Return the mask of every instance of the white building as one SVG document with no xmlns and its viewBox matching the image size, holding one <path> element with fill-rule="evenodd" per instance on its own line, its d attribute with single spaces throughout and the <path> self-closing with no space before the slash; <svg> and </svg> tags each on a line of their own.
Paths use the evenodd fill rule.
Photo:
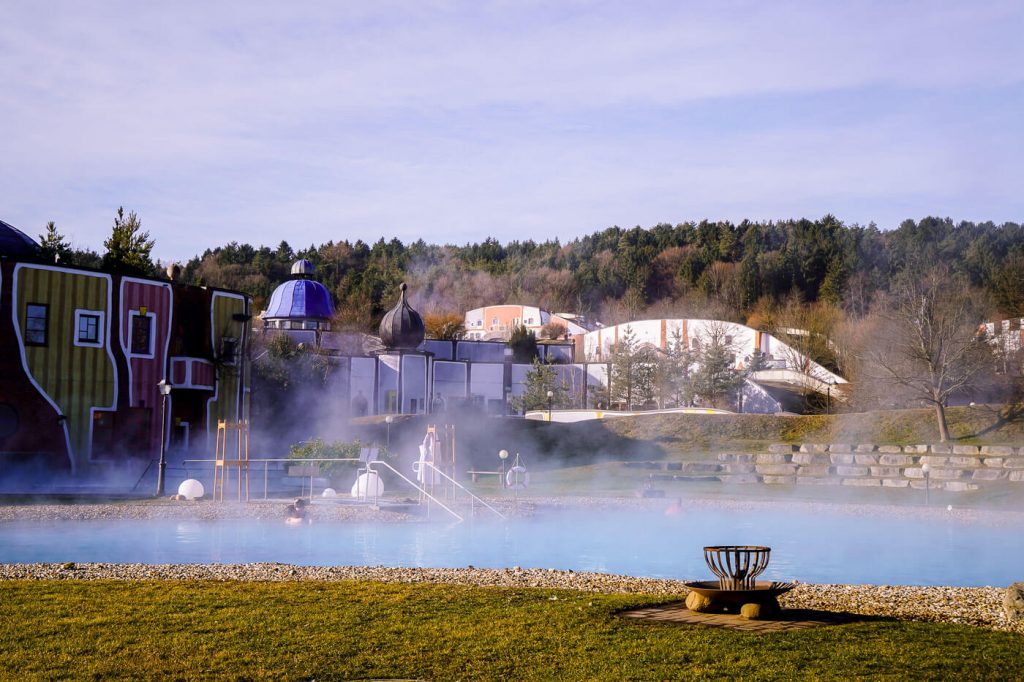
<svg viewBox="0 0 1024 682">
<path fill-rule="evenodd" d="M 760 351 L 767 367 L 752 374 L 744 391 L 744 402 L 750 412 L 774 412 L 785 410 L 785 393 L 817 392 L 839 400 L 845 394 L 841 385 L 848 383 L 845 379 L 806 357 L 798 351 L 770 334 L 734 322 L 700 319 L 657 319 L 625 323 L 588 332 L 583 337 L 583 356 L 587 363 L 610 362 L 612 347 L 628 329 L 636 343 L 664 351 L 678 343 L 691 350 L 696 350 L 710 337 L 713 330 L 725 335 L 724 342 L 734 349 L 734 368 L 741 369 L 748 365 L 755 351 Z"/>
</svg>

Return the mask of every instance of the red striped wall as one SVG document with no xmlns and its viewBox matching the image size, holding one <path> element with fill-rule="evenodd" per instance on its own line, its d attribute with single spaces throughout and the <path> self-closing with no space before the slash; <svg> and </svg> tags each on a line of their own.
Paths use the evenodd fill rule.
<svg viewBox="0 0 1024 682">
<path fill-rule="evenodd" d="M 152 407 L 150 417 L 150 443 L 153 448 L 158 449 L 161 431 L 160 418 L 160 404 L 161 398 L 157 385 L 165 376 L 167 339 L 170 330 L 172 303 L 170 285 L 132 280 L 126 277 L 122 284 L 121 311 L 121 343 L 130 366 L 129 379 L 129 394 L 131 407 Z M 130 325 L 133 311 L 139 312 L 143 308 L 154 315 L 154 356 L 150 358 L 130 355 Z"/>
<path fill-rule="evenodd" d="M 211 364 L 196 362 L 192 364 L 192 384 L 199 386 L 207 386 L 212 388 L 214 385 L 215 374 L 214 373 L 214 366 Z"/>
</svg>

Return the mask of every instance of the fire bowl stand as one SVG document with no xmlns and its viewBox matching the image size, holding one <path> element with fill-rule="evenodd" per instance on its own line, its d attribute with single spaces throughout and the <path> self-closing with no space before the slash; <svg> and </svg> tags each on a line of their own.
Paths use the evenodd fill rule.
<svg viewBox="0 0 1024 682">
<path fill-rule="evenodd" d="M 686 605 L 691 611 L 706 613 L 736 613 L 748 619 L 759 619 L 776 616 L 781 610 L 776 597 L 794 588 L 796 584 L 779 582 L 756 581 L 756 577 L 766 569 L 770 558 L 770 548 L 762 546 L 708 546 L 703 548 L 706 564 L 717 577 L 718 581 L 697 581 L 684 583 L 691 590 L 686 600 Z"/>
</svg>

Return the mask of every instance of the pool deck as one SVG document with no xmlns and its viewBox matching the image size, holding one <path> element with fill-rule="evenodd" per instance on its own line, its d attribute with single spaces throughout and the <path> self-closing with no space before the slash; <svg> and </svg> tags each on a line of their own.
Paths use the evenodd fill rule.
<svg viewBox="0 0 1024 682">
<path fill-rule="evenodd" d="M 646 622 L 680 624 L 731 629 L 748 632 L 781 632 L 880 619 L 875 616 L 867 616 L 843 612 L 803 609 L 785 609 L 777 617 L 769 619 L 750 620 L 735 614 L 718 614 L 693 612 L 682 601 L 662 606 L 629 610 L 619 614 L 624 618 Z"/>
</svg>

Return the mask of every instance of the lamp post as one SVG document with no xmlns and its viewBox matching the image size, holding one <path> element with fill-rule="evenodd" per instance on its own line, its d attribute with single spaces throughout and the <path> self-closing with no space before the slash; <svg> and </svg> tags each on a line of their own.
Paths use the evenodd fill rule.
<svg viewBox="0 0 1024 682">
<path fill-rule="evenodd" d="M 505 462 L 509 454 L 506 449 L 501 449 L 498 454 L 501 461 L 501 487 L 504 488 L 506 483 L 505 480 Z"/>
<path fill-rule="evenodd" d="M 549 390 L 547 391 L 548 409 L 548 422 L 550 423 L 552 420 L 552 413 L 553 391 Z"/>
<path fill-rule="evenodd" d="M 386 439 L 386 449 L 389 454 L 390 452 L 390 429 L 394 419 L 393 415 L 386 415 L 385 421 L 387 426 Z"/>
<path fill-rule="evenodd" d="M 156 496 L 161 498 L 164 494 L 165 488 L 166 448 L 167 400 L 172 390 L 172 386 L 166 379 L 162 379 L 157 385 L 162 398 L 161 423 L 161 431 L 159 457 L 157 489 Z"/>
<path fill-rule="evenodd" d="M 930 502 L 930 487 L 929 483 L 930 465 L 926 461 L 921 468 L 925 479 L 926 493 L 926 507 Z"/>
<path fill-rule="evenodd" d="M 829 415 L 830 413 L 830 403 L 831 389 L 834 384 L 831 380 L 827 385 L 827 395 L 826 410 L 826 414 Z"/>
</svg>

